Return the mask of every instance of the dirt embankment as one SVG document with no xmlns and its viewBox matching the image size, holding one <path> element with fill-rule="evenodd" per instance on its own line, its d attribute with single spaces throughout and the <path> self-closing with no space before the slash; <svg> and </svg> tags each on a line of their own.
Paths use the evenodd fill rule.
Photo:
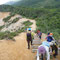
<svg viewBox="0 0 60 60">
<path fill-rule="evenodd" d="M 9 16 L 10 12 L 0 12 L 0 19 L 2 19 L 8 16 Z"/>
<path fill-rule="evenodd" d="M 29 19 L 25 18 L 24 18 L 20 15 L 17 14 L 10 18 L 9 22 L 5 22 L 2 20 L 11 14 L 8 12 L 0 12 L 0 26 L 6 25 L 5 26 L 1 31 L 3 32 L 6 31 L 15 32 L 17 30 L 23 28 L 21 27 L 25 27 L 24 26 L 22 23 L 26 21 L 29 21 L 33 23 L 31 26 L 32 28 L 33 26 L 32 30 L 35 30 L 36 26 L 36 21 L 34 20 Z M 15 23 L 11 23 L 15 18 L 19 18 L 19 20 Z"/>
<path fill-rule="evenodd" d="M 8 12 L 0 12 L 0 26 L 3 26 L 4 25 L 4 21 L 3 20 L 5 17 L 9 16 L 10 13 Z"/>
</svg>

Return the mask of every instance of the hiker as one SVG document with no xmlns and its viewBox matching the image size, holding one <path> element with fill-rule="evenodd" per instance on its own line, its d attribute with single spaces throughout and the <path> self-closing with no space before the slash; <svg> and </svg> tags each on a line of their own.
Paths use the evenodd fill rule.
<svg viewBox="0 0 60 60">
<path fill-rule="evenodd" d="M 32 42 L 33 36 L 31 30 L 31 28 L 28 28 L 27 37 L 28 49 L 30 49 L 30 42 L 31 44 L 32 46 Z"/>
<path fill-rule="evenodd" d="M 44 55 L 46 52 L 47 56 L 47 60 L 50 60 L 50 55 L 49 48 L 50 50 L 50 45 L 47 41 L 43 41 L 41 45 L 38 47 L 38 52 L 40 52 L 36 55 L 39 55 L 39 53 Z M 37 60 L 39 59 L 38 57 Z"/>
<path fill-rule="evenodd" d="M 42 32 L 39 31 L 41 30 L 37 30 L 37 34 L 41 40 Z"/>
<path fill-rule="evenodd" d="M 50 42 L 54 40 L 52 36 L 53 34 L 52 33 L 48 33 L 48 36 L 46 38 L 48 42 Z"/>
<path fill-rule="evenodd" d="M 58 54 L 58 47 L 55 41 L 53 41 L 53 45 L 51 45 L 53 54 L 53 56 L 55 59 Z"/>
<path fill-rule="evenodd" d="M 53 33 L 48 33 L 48 34 L 47 38 L 46 38 L 50 45 L 52 49 L 53 55 L 55 57 L 55 59 L 58 54 L 58 49 L 56 41 L 53 36 Z"/>
</svg>

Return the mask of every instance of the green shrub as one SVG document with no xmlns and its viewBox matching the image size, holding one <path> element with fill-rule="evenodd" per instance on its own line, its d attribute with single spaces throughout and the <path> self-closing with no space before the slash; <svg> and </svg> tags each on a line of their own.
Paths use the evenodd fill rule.
<svg viewBox="0 0 60 60">
<path fill-rule="evenodd" d="M 16 14 L 14 13 L 10 13 L 10 16 L 7 17 L 3 19 L 4 22 L 8 22 L 10 19 L 12 17 Z"/>
<path fill-rule="evenodd" d="M 4 22 L 8 22 L 11 17 L 12 16 L 8 16 L 8 17 L 3 19 Z"/>
<path fill-rule="evenodd" d="M 29 26 L 33 24 L 33 23 L 29 21 L 25 21 L 23 24 L 26 26 Z"/>
<path fill-rule="evenodd" d="M 16 23 L 19 19 L 20 18 L 15 18 L 12 22 L 12 23 Z"/>
<path fill-rule="evenodd" d="M 3 25 L 4 26 L 0 26 L 0 30 L 5 26 Z"/>
</svg>

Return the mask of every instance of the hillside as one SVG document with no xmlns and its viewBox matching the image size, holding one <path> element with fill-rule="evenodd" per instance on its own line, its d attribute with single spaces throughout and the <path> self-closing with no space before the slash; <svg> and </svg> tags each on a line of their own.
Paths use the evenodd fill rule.
<svg viewBox="0 0 60 60">
<path fill-rule="evenodd" d="M 16 31 L 11 34 L 11 37 L 10 34 L 6 35 L 6 33 L 4 34 L 1 33 L 1 31 L 0 31 L 0 60 L 27 60 L 28 59 L 28 60 L 35 60 L 35 53 L 34 54 L 31 52 L 31 49 L 29 50 L 27 49 L 26 33 L 23 32 L 23 33 L 21 33 L 18 31 L 19 34 L 17 36 L 15 34 L 18 32 Z M 12 16 L 9 20 L 11 21 L 17 17 L 21 17 L 21 19 L 20 18 L 18 22 L 19 22 L 19 24 L 17 24 L 17 22 L 15 22 L 15 24 L 14 23 L 12 23 L 13 24 L 13 26 L 15 26 L 15 29 L 17 29 L 18 27 L 22 27 L 19 25 L 20 24 L 24 23 L 25 25 L 26 21 L 28 21 L 28 20 L 30 21 L 28 25 L 30 24 L 30 22 L 34 23 L 31 26 L 32 27 L 32 30 L 35 30 L 36 29 L 36 21 L 35 20 L 27 19 L 27 18 L 24 18 L 19 15 L 14 15 L 14 16 Z M 8 16 L 10 16 L 10 12 L 0 12 L 0 14 L 1 16 L 0 16 L 0 19 L 4 22 L 3 19 L 8 17 Z M 6 38 L 7 35 L 9 37 L 10 36 L 10 38 L 14 35 L 16 36 L 14 38 L 15 40 L 10 39 L 8 40 L 8 39 L 3 39 L 2 41 L 1 37 L 4 38 L 4 35 L 5 35 L 5 38 Z M 14 31 L 14 27 L 10 27 L 9 32 L 13 28 Z M 7 22 L 5 21 L 5 25 Z M 4 30 L 5 27 L 2 28 Z M 18 25 L 18 27 L 16 27 Z M 26 25 L 27 26 L 27 24 Z M 8 29 L 6 28 L 6 29 Z M 20 30 L 20 31 L 22 31 Z M 1 21 L 0 22 L 1 22 Z M 2 24 L 2 23 L 1 23 Z M 8 24 L 9 24 L 9 23 Z M 2 26 L 3 26 L 3 25 Z M 11 25 L 10 25 L 11 26 Z M 0 26 L 1 27 L 1 26 Z M 8 26 L 9 27 L 9 26 Z M 7 30 L 6 30 L 7 31 Z M 3 36 L 2 36 L 3 35 Z M 23 47 L 22 46 L 23 46 Z M 24 58 L 23 58 L 24 57 Z"/>
<path fill-rule="evenodd" d="M 0 12 L 0 16 L 1 14 L 0 19 L 0 39 L 9 39 L 7 40 L 12 39 L 13 41 L 14 36 L 16 36 L 20 33 L 26 31 L 24 30 L 30 26 L 32 29 L 32 30 L 35 30 L 36 28 L 36 22 L 35 21 L 31 19 L 23 18 L 21 15 L 17 14 L 12 14 L 9 12 Z M 33 27 L 34 28 L 32 28 L 32 27 Z"/>
<path fill-rule="evenodd" d="M 48 8 L 52 8 L 50 7 L 55 8 L 56 6 L 56 8 L 60 7 L 60 0 L 23 0 L 19 1 L 13 4 L 14 5 L 19 6 L 23 6 L 27 7 L 25 6 L 29 7 L 28 6 L 32 7 L 36 7 L 45 8 L 43 7 Z"/>
<path fill-rule="evenodd" d="M 13 14 L 18 14 L 23 16 L 29 18 L 35 19 L 37 22 L 37 29 L 38 29 L 45 33 L 52 32 L 54 33 L 54 36 L 56 40 L 59 40 L 60 38 L 60 8 L 50 8 L 52 9 L 48 8 L 50 9 L 46 8 L 38 8 L 34 7 L 36 8 L 28 7 L 14 6 L 15 7 L 7 5 L 6 5 L 2 5 L 0 6 L 1 10 L 0 11 L 4 12 L 8 12 L 7 11 L 12 13 Z M 3 7 L 4 7 L 4 8 L 3 9 Z M 7 8 L 8 8 L 8 9 L 7 10 Z"/>
</svg>

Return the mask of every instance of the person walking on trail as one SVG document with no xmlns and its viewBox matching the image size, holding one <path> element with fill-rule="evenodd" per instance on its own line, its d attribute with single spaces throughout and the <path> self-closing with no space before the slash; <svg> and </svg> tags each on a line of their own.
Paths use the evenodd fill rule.
<svg viewBox="0 0 60 60">
<path fill-rule="evenodd" d="M 38 55 L 39 57 L 39 53 L 44 55 L 46 52 L 47 56 L 47 60 L 50 60 L 50 55 L 49 48 L 50 50 L 50 45 L 47 41 L 43 41 L 41 45 L 38 47 L 38 51 L 37 56 L 38 54 L 37 58 L 38 56 L 37 60 L 39 59 Z"/>
<path fill-rule="evenodd" d="M 41 40 L 42 32 L 39 30 L 37 30 L 37 34 Z"/>
<path fill-rule="evenodd" d="M 48 36 L 46 38 L 48 42 L 50 42 L 54 40 L 52 36 L 53 34 L 52 33 L 48 33 Z"/>
<path fill-rule="evenodd" d="M 28 28 L 27 37 L 28 49 L 30 49 L 30 43 L 32 46 L 32 42 L 33 36 L 31 32 L 31 28 Z"/>
<path fill-rule="evenodd" d="M 48 33 L 47 40 L 52 48 L 53 56 L 53 57 L 57 58 L 56 57 L 58 54 L 58 49 L 56 41 L 53 36 L 53 33 Z"/>
</svg>

